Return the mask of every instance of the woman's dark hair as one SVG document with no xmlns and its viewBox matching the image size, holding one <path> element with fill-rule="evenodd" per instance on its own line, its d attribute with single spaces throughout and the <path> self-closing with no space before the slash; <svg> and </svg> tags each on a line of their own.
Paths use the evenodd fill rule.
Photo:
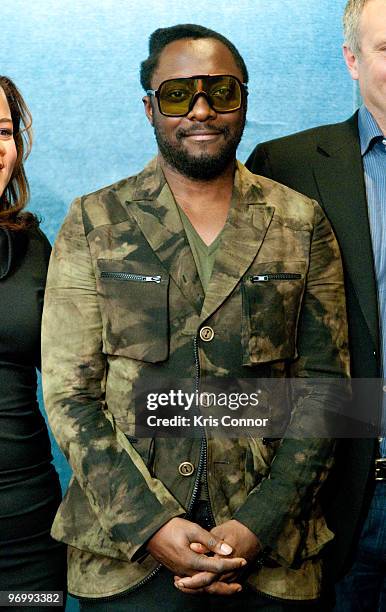
<svg viewBox="0 0 386 612">
<path fill-rule="evenodd" d="M 218 40 L 222 43 L 229 49 L 242 73 L 244 83 L 248 83 L 248 73 L 246 65 L 243 59 L 235 46 L 225 37 L 215 31 L 199 25 L 191 24 L 182 24 L 164 28 L 159 28 L 152 33 L 149 39 L 149 57 L 141 63 L 140 72 L 140 78 L 141 84 L 145 91 L 151 89 L 151 81 L 153 74 L 157 67 L 160 54 L 167 45 L 177 40 L 186 39 L 195 39 L 210 38 Z"/>
<path fill-rule="evenodd" d="M 38 224 L 37 220 L 33 214 L 28 212 L 22 212 L 28 202 L 29 196 L 29 187 L 23 164 L 30 152 L 32 144 L 32 116 L 21 94 L 16 86 L 10 78 L 0 75 L 0 87 L 4 92 L 10 109 L 13 126 L 14 139 L 16 147 L 17 156 L 14 168 L 9 182 L 0 198 L 0 227 L 16 230 L 21 230 Z"/>
</svg>

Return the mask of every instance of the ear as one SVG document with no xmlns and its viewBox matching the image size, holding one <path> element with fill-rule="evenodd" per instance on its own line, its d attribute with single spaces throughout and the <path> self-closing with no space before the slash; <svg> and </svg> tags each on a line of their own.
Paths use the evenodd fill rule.
<svg viewBox="0 0 386 612">
<path fill-rule="evenodd" d="M 150 124 L 153 126 L 153 107 L 151 101 L 151 97 L 147 95 L 142 98 L 143 105 L 144 103 L 144 108 L 146 116 Z"/>
<path fill-rule="evenodd" d="M 357 80 L 359 79 L 358 62 L 358 56 L 354 54 L 350 48 L 346 45 L 343 45 L 343 50 L 344 58 L 352 79 Z"/>
</svg>

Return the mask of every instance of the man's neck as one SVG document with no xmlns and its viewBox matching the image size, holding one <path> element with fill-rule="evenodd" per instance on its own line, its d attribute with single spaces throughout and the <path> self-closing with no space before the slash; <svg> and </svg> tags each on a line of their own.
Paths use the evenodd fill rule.
<svg viewBox="0 0 386 612">
<path fill-rule="evenodd" d="M 226 221 L 231 201 L 233 188 L 235 165 L 235 160 L 230 164 L 221 175 L 209 180 L 192 179 L 183 175 L 166 163 L 160 155 L 160 163 L 169 186 L 177 203 L 182 209 L 202 239 L 207 245 L 211 244 L 222 229 Z"/>
<path fill-rule="evenodd" d="M 386 116 L 380 112 L 377 108 L 373 108 L 372 104 L 365 103 L 365 105 L 369 112 L 370 112 L 377 123 L 379 127 L 383 134 L 384 135 L 386 136 Z"/>
</svg>

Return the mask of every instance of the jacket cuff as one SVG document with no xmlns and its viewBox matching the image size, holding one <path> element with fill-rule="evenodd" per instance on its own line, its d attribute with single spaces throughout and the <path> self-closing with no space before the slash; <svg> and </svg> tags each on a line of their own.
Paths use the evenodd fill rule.
<svg viewBox="0 0 386 612">
<path fill-rule="evenodd" d="M 287 517 L 283 510 L 288 504 L 288 492 L 283 491 L 282 499 L 278 496 L 277 487 L 272 481 L 268 480 L 265 483 L 265 492 L 264 496 L 259 494 L 259 489 L 251 493 L 241 508 L 231 517 L 243 524 L 258 537 L 261 545 L 262 553 L 264 558 L 268 556 L 270 551 L 275 553 L 275 559 L 280 561 L 283 566 L 290 567 L 293 560 L 292 558 L 283 558 L 279 553 L 277 549 L 277 542 L 282 532 Z M 275 503 L 271 503 L 274 498 Z"/>
<path fill-rule="evenodd" d="M 234 515 L 234 519 L 239 521 L 249 528 L 260 540 L 263 550 L 271 549 L 271 557 L 285 567 L 292 567 L 298 554 L 305 544 L 301 529 L 296 528 L 298 517 L 302 517 L 300 523 L 304 524 L 305 529 L 311 517 L 312 510 L 317 492 L 321 484 L 331 450 L 331 440 L 313 440 L 309 439 L 306 447 L 305 441 L 288 440 L 279 450 L 272 465 L 270 477 L 265 479 L 250 493 L 245 502 Z M 291 457 L 297 457 L 297 461 L 291 461 Z"/>
<path fill-rule="evenodd" d="M 128 559 L 132 562 L 138 561 L 145 557 L 149 553 L 146 549 L 148 542 L 157 532 L 160 529 L 173 518 L 186 516 L 185 510 L 177 510 L 176 508 L 175 512 L 169 512 L 166 510 L 159 514 L 147 529 L 138 533 L 138 538 L 133 538 L 131 528 L 126 534 L 124 529 L 115 535 L 118 535 L 119 539 L 124 538 L 129 542 L 126 552 Z"/>
</svg>

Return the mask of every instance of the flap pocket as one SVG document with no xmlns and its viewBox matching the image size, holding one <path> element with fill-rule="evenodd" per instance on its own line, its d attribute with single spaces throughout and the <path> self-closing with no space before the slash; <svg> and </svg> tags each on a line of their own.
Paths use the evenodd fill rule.
<svg viewBox="0 0 386 612">
<path fill-rule="evenodd" d="M 126 260 L 110 260 L 100 259 L 98 263 L 97 285 L 99 297 L 101 298 L 101 310 L 103 325 L 103 346 L 107 354 L 120 355 L 148 362 L 158 362 L 167 359 L 169 351 L 168 306 L 168 294 L 169 276 L 165 271 L 152 264 L 151 269 L 144 263 L 139 271 L 137 262 L 132 263 Z"/>
<path fill-rule="evenodd" d="M 253 365 L 257 363 L 297 358 L 296 343 L 297 327 L 305 284 L 307 261 L 274 261 L 265 263 L 257 262 L 244 278 L 242 287 L 243 297 L 242 331 L 243 351 L 243 365 Z"/>
</svg>

